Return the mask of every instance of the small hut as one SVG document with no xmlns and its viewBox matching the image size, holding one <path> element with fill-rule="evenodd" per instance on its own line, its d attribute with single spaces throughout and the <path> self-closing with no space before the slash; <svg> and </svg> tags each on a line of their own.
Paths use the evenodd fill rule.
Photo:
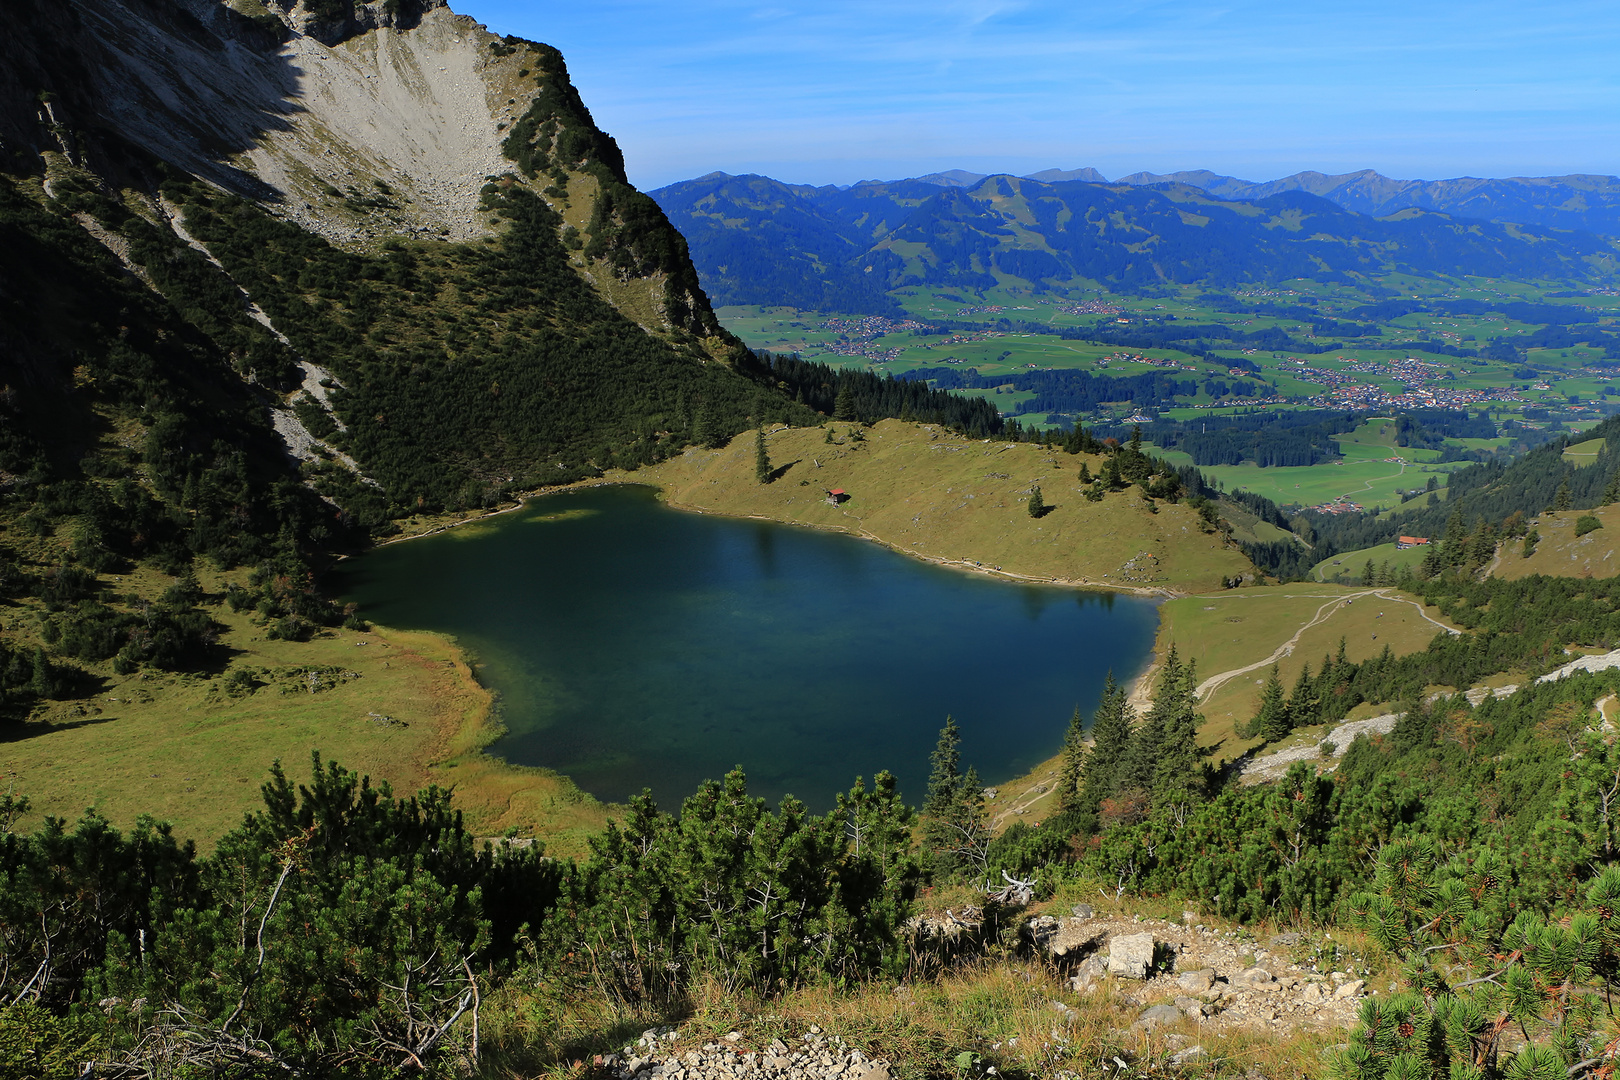
<svg viewBox="0 0 1620 1080">
<path fill-rule="evenodd" d="M 830 489 L 825 492 L 826 496 L 826 500 L 829 504 L 837 506 L 850 498 L 849 494 L 843 489 Z"/>
</svg>

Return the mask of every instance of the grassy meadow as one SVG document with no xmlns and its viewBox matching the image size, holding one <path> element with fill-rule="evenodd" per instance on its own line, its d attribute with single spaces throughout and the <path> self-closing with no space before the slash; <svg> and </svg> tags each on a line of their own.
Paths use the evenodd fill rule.
<svg viewBox="0 0 1620 1080">
<path fill-rule="evenodd" d="M 489 836 L 513 827 L 526 835 L 541 834 L 559 851 L 583 851 L 583 837 L 604 822 L 606 809 L 562 778 L 539 770 L 516 768 L 482 752 L 499 730 L 492 721 L 492 700 L 455 644 L 444 636 L 374 627 L 366 633 L 326 629 L 307 642 L 268 640 L 250 618 L 219 604 L 208 612 L 222 627 L 215 670 L 183 673 L 144 671 L 122 677 L 93 664 L 94 694 L 44 706 L 0 744 L 0 781 L 33 804 L 27 828 L 46 815 L 74 819 L 91 807 L 123 828 L 145 813 L 174 824 L 176 833 L 206 847 L 262 802 L 258 788 L 277 759 L 295 781 L 307 781 L 312 751 L 407 794 L 432 784 L 456 789 L 456 801 L 476 830 Z M 145 572 L 118 582 L 129 592 L 158 591 L 168 580 Z M 205 580 L 205 588 L 218 589 L 222 582 Z"/>
<path fill-rule="evenodd" d="M 1395 445 L 1395 423 L 1389 418 L 1368 418 L 1356 430 L 1337 436 L 1343 454 L 1338 462 L 1306 466 L 1277 466 L 1262 468 L 1253 464 L 1200 466 L 1205 475 L 1220 482 L 1227 491 L 1242 489 L 1265 497 L 1280 505 L 1317 506 L 1343 498 L 1367 508 L 1387 508 L 1400 505 L 1404 492 L 1426 487 L 1431 475 L 1439 480 L 1438 497 L 1443 499 L 1446 473 L 1461 465 L 1434 463 L 1440 454 L 1430 450 Z M 1193 465 L 1193 459 L 1183 451 L 1154 452 L 1178 465 Z"/>
<path fill-rule="evenodd" d="M 1387 543 L 1353 551 L 1341 553 L 1319 563 L 1312 569 L 1311 576 L 1318 581 L 1325 581 L 1338 577 L 1350 576 L 1358 582 L 1367 562 L 1371 561 L 1376 568 L 1387 562 L 1394 572 L 1404 567 L 1416 568 L 1421 564 L 1428 549 L 1422 545 L 1401 549 L 1396 543 Z"/>
<path fill-rule="evenodd" d="M 1531 523 L 1540 538 L 1529 558 L 1524 557 L 1522 540 L 1503 542 L 1489 571 L 1494 576 L 1515 580 L 1537 574 L 1549 576 L 1605 578 L 1620 573 L 1620 558 L 1615 551 L 1620 545 L 1620 504 L 1588 510 L 1546 511 Z M 1603 526 L 1580 537 L 1575 536 L 1576 521 L 1586 515 L 1594 515 Z"/>
<path fill-rule="evenodd" d="M 1094 473 L 1103 466 L 1101 457 L 1060 453 L 1036 445 L 969 440 L 928 425 L 883 420 L 855 440 L 856 425 L 835 424 L 813 429 L 778 429 L 769 434 L 768 447 L 776 478 L 766 485 L 755 478 L 754 439 L 745 433 L 720 450 L 691 450 L 659 466 L 612 478 L 659 485 L 672 505 L 697 510 L 770 519 L 850 532 L 928 560 L 1029 579 L 1169 594 L 1218 587 L 1221 578 L 1253 571 L 1241 553 L 1218 535 L 1202 532 L 1197 514 L 1187 505 L 1148 505 L 1135 488 L 1110 494 L 1095 504 L 1083 498 L 1077 472 L 1083 461 Z M 1049 509 L 1041 518 L 1030 518 L 1025 504 L 1037 484 Z M 825 496 L 829 489 L 844 489 L 850 497 L 835 507 Z"/>
<path fill-rule="evenodd" d="M 1450 624 L 1418 600 L 1391 589 L 1374 590 L 1306 582 L 1256 588 L 1244 588 L 1169 600 L 1162 607 L 1156 655 L 1174 644 L 1183 658 L 1196 662 L 1205 724 L 1199 739 L 1221 761 L 1237 756 L 1258 742 L 1239 738 L 1236 730 L 1257 711 L 1261 690 L 1274 661 L 1286 688 L 1291 686 L 1305 663 L 1318 670 L 1323 656 L 1336 653 L 1342 638 L 1348 659 L 1359 662 L 1379 654 L 1387 644 L 1397 656 L 1420 651 Z"/>
</svg>

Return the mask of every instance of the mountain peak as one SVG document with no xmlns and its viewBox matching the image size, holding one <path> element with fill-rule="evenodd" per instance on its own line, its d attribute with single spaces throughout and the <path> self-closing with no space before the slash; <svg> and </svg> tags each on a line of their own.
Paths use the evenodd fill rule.
<svg viewBox="0 0 1620 1080">
<path fill-rule="evenodd" d="M 938 172 L 916 177 L 909 178 L 915 181 L 945 187 L 971 187 L 987 178 L 987 174 L 981 174 L 959 169 L 954 169 L 943 172 Z"/>
<path fill-rule="evenodd" d="M 276 17 L 296 33 L 332 46 L 367 31 L 383 28 L 407 29 L 416 26 L 427 11 L 447 7 L 447 0 L 335 0 L 321 0 L 265 0 L 262 5 L 248 1 L 242 8 L 258 7 Z"/>
<path fill-rule="evenodd" d="M 1078 181 L 1093 183 L 1108 183 L 1106 177 L 1095 168 L 1083 167 L 1076 169 L 1064 170 L 1053 168 L 1026 175 L 1022 178 L 1044 183 L 1056 183 Z"/>
</svg>

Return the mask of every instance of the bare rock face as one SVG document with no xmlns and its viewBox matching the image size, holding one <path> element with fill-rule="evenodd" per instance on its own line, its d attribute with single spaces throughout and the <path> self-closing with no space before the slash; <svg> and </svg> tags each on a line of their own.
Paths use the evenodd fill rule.
<svg viewBox="0 0 1620 1080">
<path fill-rule="evenodd" d="M 357 3 L 351 0 L 267 0 L 265 8 L 283 20 L 296 33 L 314 38 L 329 46 L 336 45 L 354 35 L 383 27 L 407 29 L 415 26 L 424 12 L 446 6 L 446 0 L 364 0 Z M 237 0 L 239 9 L 259 6 L 251 0 Z"/>
<path fill-rule="evenodd" d="M 625 1046 L 622 1051 L 597 1058 L 596 1065 L 615 1080 L 727 1080 L 737 1077 L 773 1078 L 777 1080 L 892 1080 L 889 1064 L 850 1047 L 844 1040 L 813 1025 L 806 1034 L 789 1044 L 775 1038 L 763 1048 L 754 1047 L 737 1031 L 698 1047 L 682 1041 L 679 1031 L 659 1028 L 645 1033 L 638 1042 Z"/>
<path fill-rule="evenodd" d="M 490 181 L 528 188 L 559 215 L 558 238 L 570 245 L 569 263 L 602 298 L 653 334 L 690 333 L 721 360 L 730 354 L 678 236 L 655 212 L 627 218 L 639 198 L 623 175 L 622 153 L 579 104 L 561 55 L 547 46 L 500 37 L 435 0 L 76 0 L 7 0 L 7 35 L 0 35 L 0 154 L 32 160 L 47 174 L 47 190 L 63 167 L 93 172 L 108 187 L 150 192 L 157 182 L 145 162 L 149 156 L 249 201 L 343 248 L 369 251 L 396 239 L 464 243 L 486 239 L 505 228 L 482 199 Z M 522 166 L 505 152 L 519 132 L 530 153 Z M 536 146 L 550 164 L 531 169 Z M 614 209 L 604 218 L 595 211 L 604 199 Z M 580 241 L 600 239 L 606 253 Z"/>
<path fill-rule="evenodd" d="M 1116 977 L 1136 979 L 1145 979 L 1153 964 L 1155 941 L 1152 933 L 1144 932 L 1139 934 L 1117 935 L 1109 941 L 1109 974 Z"/>
</svg>

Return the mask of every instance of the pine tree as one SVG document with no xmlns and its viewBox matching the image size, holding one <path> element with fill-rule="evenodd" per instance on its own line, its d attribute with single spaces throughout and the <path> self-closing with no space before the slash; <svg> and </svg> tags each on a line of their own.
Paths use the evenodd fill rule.
<svg viewBox="0 0 1620 1080">
<path fill-rule="evenodd" d="M 961 783 L 960 760 L 960 732 L 952 716 L 948 716 L 930 758 L 931 772 L 922 812 L 928 818 L 940 818 L 945 816 L 948 809 L 958 798 Z"/>
<path fill-rule="evenodd" d="M 692 443 L 700 447 L 712 449 L 720 446 L 722 440 L 718 431 L 711 422 L 708 410 L 700 403 L 694 414 L 692 429 Z"/>
<path fill-rule="evenodd" d="M 833 419 L 838 421 L 851 422 L 856 420 L 854 395 L 847 381 L 838 391 L 835 398 Z"/>
<path fill-rule="evenodd" d="M 987 869 L 989 843 L 992 839 L 982 785 L 975 768 L 970 765 L 961 782 L 959 797 L 954 807 L 950 822 L 950 838 L 948 852 L 958 867 L 981 876 Z"/>
<path fill-rule="evenodd" d="M 1118 490 L 1126 486 L 1120 467 L 1117 453 L 1109 456 L 1105 471 L 1104 485 L 1110 490 Z"/>
<path fill-rule="evenodd" d="M 1317 699 L 1316 684 L 1312 679 L 1309 664 L 1304 664 L 1287 702 L 1287 710 L 1292 723 L 1296 726 L 1306 725 L 1313 722 L 1317 712 Z"/>
<path fill-rule="evenodd" d="M 1437 575 L 1445 568 L 1437 545 L 1431 542 L 1427 547 L 1421 565 L 1421 577 L 1427 580 Z"/>
<path fill-rule="evenodd" d="M 1572 496 L 1567 475 L 1557 489 L 1552 507 L 1553 511 L 1566 511 L 1572 508 Z"/>
<path fill-rule="evenodd" d="M 936 875 L 946 876 L 956 869 L 957 862 L 951 855 L 954 839 L 953 824 L 964 789 L 960 766 L 960 732 L 952 717 L 948 716 L 930 759 L 931 773 L 922 811 L 923 819 L 922 837 L 925 861 Z"/>
<path fill-rule="evenodd" d="M 1447 566 L 1458 566 L 1464 561 L 1467 541 L 1463 517 L 1460 510 L 1453 510 L 1448 518 L 1444 536 L 1442 557 Z"/>
<path fill-rule="evenodd" d="M 1278 667 L 1273 665 L 1270 675 L 1263 689 L 1260 709 L 1248 726 L 1247 732 L 1250 737 L 1258 737 L 1267 742 L 1275 742 L 1285 737 L 1292 729 L 1292 722 L 1290 718 Z"/>
<path fill-rule="evenodd" d="M 1172 644 L 1167 654 L 1155 691 L 1152 706 L 1143 721 L 1135 730 L 1128 753 L 1123 761 L 1116 790 L 1148 790 L 1153 786 L 1158 765 L 1162 741 L 1169 725 L 1177 691 L 1182 681 L 1183 669 L 1176 647 Z"/>
<path fill-rule="evenodd" d="M 1082 716 L 1077 705 L 1065 735 L 1058 784 L 1058 805 L 1060 812 L 1066 813 L 1081 809 L 1083 804 L 1082 778 L 1085 772 L 1086 752 Z"/>
<path fill-rule="evenodd" d="M 1031 494 L 1026 505 L 1027 512 L 1031 518 L 1040 518 L 1045 513 L 1045 506 L 1040 487 L 1037 485 L 1032 488 Z"/>
<path fill-rule="evenodd" d="M 1082 461 L 1079 472 L 1079 480 L 1081 484 L 1090 484 L 1093 480 L 1090 472 L 1088 463 Z M 1619 472 L 1616 476 L 1620 476 Z"/>
<path fill-rule="evenodd" d="M 1202 800 L 1206 791 L 1200 762 L 1202 754 L 1197 744 L 1197 732 L 1203 718 L 1197 711 L 1196 666 L 1189 661 L 1179 672 L 1176 678 L 1161 683 L 1160 696 L 1166 697 L 1153 779 L 1152 798 L 1155 811 L 1165 814 L 1179 826 L 1184 823 L 1194 804 Z M 1156 695 L 1154 711 L 1161 710 L 1161 703 Z"/>
<path fill-rule="evenodd" d="M 1110 669 L 1107 676 L 1101 700 L 1093 716 L 1092 730 L 1093 746 L 1083 768 L 1083 809 L 1095 812 L 1103 799 L 1112 795 L 1118 788 L 1121 769 L 1130 750 L 1133 737 L 1133 717 L 1124 689 L 1118 686 Z"/>
<path fill-rule="evenodd" d="M 948 877 L 964 869 L 983 871 L 990 837 L 984 798 L 976 770 L 970 767 L 964 775 L 960 768 L 960 732 L 952 717 L 948 717 L 931 758 L 931 774 L 924 806 L 923 846 L 934 874 L 939 877 Z"/>
<path fill-rule="evenodd" d="M 756 434 L 756 479 L 761 484 L 769 484 L 772 479 L 772 465 L 770 460 L 764 429 L 760 428 Z"/>
<path fill-rule="evenodd" d="M 1603 493 L 1600 505 L 1605 506 L 1611 505 L 1620 500 L 1620 470 L 1617 470 L 1610 480 Z"/>
<path fill-rule="evenodd" d="M 1134 453 L 1141 453 L 1142 435 L 1140 423 L 1133 426 L 1132 435 L 1129 444 L 1129 449 Z"/>
<path fill-rule="evenodd" d="M 1369 558 L 1366 563 L 1362 572 L 1360 582 L 1362 586 L 1367 587 L 1374 586 L 1376 574 L 1374 562 Z"/>
<path fill-rule="evenodd" d="M 1495 555 L 1496 545 L 1496 528 L 1482 520 L 1478 524 L 1470 543 L 1469 562 L 1475 566 L 1483 565 Z"/>
</svg>

